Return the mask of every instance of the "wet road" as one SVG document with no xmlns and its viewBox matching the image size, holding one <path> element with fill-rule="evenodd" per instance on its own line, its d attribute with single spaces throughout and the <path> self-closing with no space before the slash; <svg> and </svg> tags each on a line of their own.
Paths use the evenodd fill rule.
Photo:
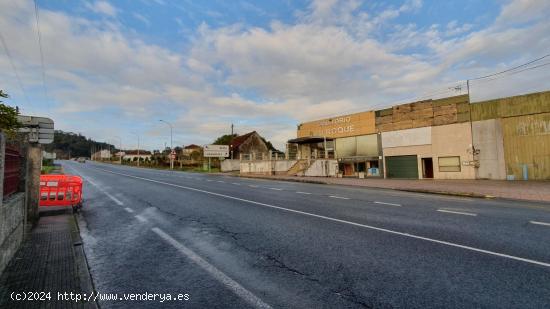
<svg viewBox="0 0 550 309">
<path fill-rule="evenodd" d="M 188 294 L 189 300 L 164 301 L 161 306 L 177 308 L 363 308 L 389 308 L 393 307 L 424 308 L 520 307 L 541 308 L 550 306 L 550 204 L 499 200 L 488 200 L 410 193 L 397 191 L 250 179 L 223 176 L 142 169 L 88 162 L 83 164 L 61 160 L 66 173 L 79 174 L 85 178 L 84 207 L 79 217 L 84 246 L 96 289 L 101 293 L 127 293 Z M 148 301 L 100 301 L 101 308 L 159 307 L 159 297 Z"/>
</svg>

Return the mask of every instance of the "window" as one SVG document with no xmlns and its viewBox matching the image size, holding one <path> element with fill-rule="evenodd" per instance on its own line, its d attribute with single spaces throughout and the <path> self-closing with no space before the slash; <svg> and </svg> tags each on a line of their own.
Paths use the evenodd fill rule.
<svg viewBox="0 0 550 309">
<path fill-rule="evenodd" d="M 439 167 L 439 171 L 442 172 L 460 172 L 461 170 L 460 161 L 460 157 L 458 156 L 450 156 L 448 157 L 439 157 L 438 159 Z"/>
</svg>

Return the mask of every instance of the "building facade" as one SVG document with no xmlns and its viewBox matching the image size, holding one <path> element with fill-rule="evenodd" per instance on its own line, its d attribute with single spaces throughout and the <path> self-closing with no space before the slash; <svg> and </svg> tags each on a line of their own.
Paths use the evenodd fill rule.
<svg viewBox="0 0 550 309">
<path fill-rule="evenodd" d="M 332 159 L 338 161 L 338 175 L 344 177 L 375 177 L 421 179 L 550 179 L 550 91 L 474 103 L 470 103 L 467 95 L 407 103 L 380 110 L 339 116 L 300 124 L 297 130 L 297 138 L 289 140 L 287 148 L 288 157 L 298 159 L 296 165 L 311 166 L 318 159 Z"/>
</svg>

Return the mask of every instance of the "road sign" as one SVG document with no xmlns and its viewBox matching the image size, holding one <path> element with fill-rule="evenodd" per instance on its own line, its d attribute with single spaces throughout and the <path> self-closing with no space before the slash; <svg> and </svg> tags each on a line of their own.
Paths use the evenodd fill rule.
<svg viewBox="0 0 550 309">
<path fill-rule="evenodd" d="M 228 157 L 229 155 L 229 146 L 227 145 L 205 145 L 204 148 L 204 157 Z"/>
<path fill-rule="evenodd" d="M 30 143 L 48 144 L 52 143 L 54 138 L 54 124 L 53 120 L 44 117 L 26 116 L 20 115 L 17 120 L 23 125 L 18 131 L 22 133 L 28 133 L 29 141 Z"/>
<path fill-rule="evenodd" d="M 171 159 L 175 159 L 176 158 L 176 154 L 175 153 L 171 153 L 170 155 Z"/>
</svg>

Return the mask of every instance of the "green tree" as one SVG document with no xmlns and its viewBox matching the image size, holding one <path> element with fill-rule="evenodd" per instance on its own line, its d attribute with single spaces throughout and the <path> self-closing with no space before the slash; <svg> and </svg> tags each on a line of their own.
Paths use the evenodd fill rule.
<svg viewBox="0 0 550 309">
<path fill-rule="evenodd" d="M 219 137 L 215 140 L 213 144 L 216 145 L 230 145 L 233 138 L 237 137 L 239 135 L 235 134 L 231 135 L 232 134 L 227 134 Z"/>
<path fill-rule="evenodd" d="M 17 133 L 17 129 L 21 126 L 17 118 L 19 114 L 18 109 L 4 104 L 0 100 L 0 130 L 4 132 L 9 136 L 13 136 Z M 9 96 L 0 89 L 0 98 L 8 98 Z"/>
</svg>

